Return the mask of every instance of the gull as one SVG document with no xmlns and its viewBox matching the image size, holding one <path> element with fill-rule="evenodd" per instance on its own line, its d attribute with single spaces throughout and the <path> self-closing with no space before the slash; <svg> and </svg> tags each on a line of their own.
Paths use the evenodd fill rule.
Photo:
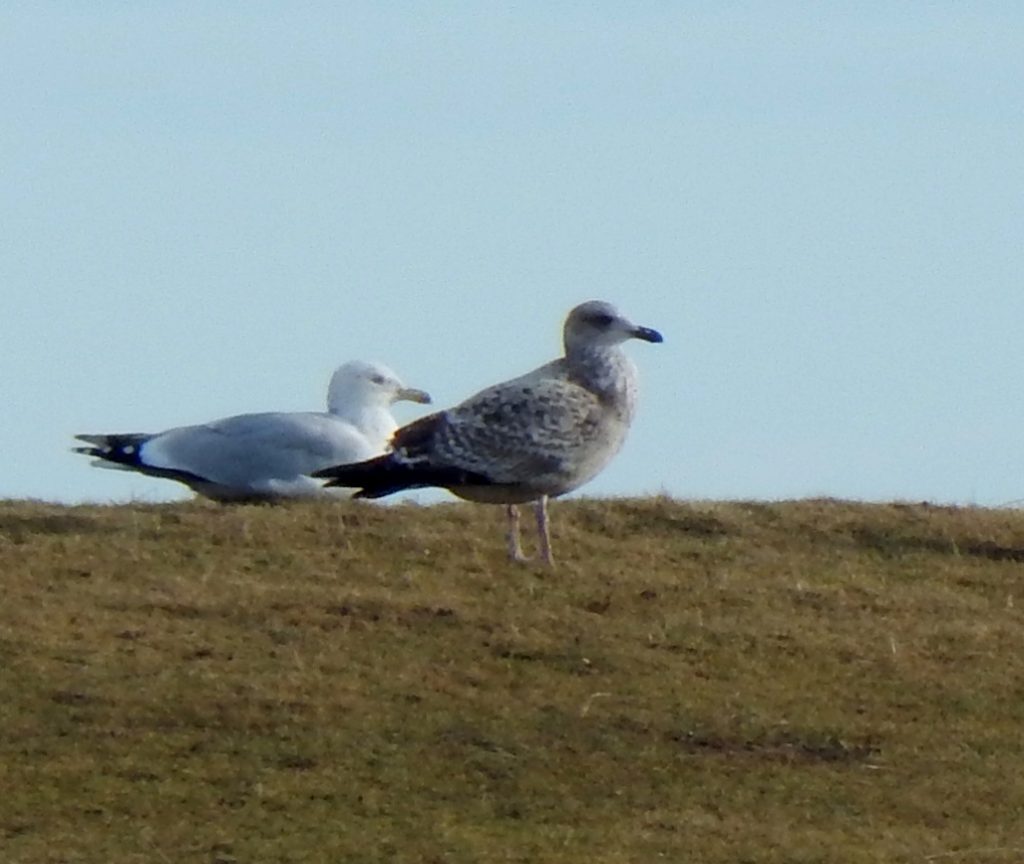
<svg viewBox="0 0 1024 864">
<path fill-rule="evenodd" d="M 94 465 L 174 480 L 209 498 L 224 502 L 248 502 L 323 495 L 324 487 L 309 476 L 314 470 L 344 461 L 364 460 L 385 452 L 397 425 L 390 409 L 395 401 L 431 402 L 427 392 L 405 387 L 390 369 L 379 363 L 351 361 L 337 368 L 329 383 L 326 412 L 276 412 L 241 414 L 198 425 L 177 427 L 159 433 L 85 434 L 74 436 L 91 446 L 73 448 L 75 452 L 94 457 Z"/>
<path fill-rule="evenodd" d="M 662 342 L 660 332 L 631 323 L 611 303 L 590 300 L 571 309 L 564 324 L 564 356 L 519 377 L 489 387 L 453 407 L 416 420 L 396 431 L 390 452 L 355 464 L 343 464 L 313 472 L 315 477 L 329 479 L 327 486 L 357 488 L 355 498 L 379 498 L 405 489 L 439 486 L 466 500 L 506 505 L 508 520 L 507 542 L 510 559 L 525 561 L 519 539 L 519 504 L 534 502 L 540 556 L 547 565 L 553 565 L 547 510 L 548 499 L 570 492 L 595 477 L 622 447 L 634 414 L 637 389 L 636 367 L 619 346 L 631 337 L 653 343 Z"/>
</svg>

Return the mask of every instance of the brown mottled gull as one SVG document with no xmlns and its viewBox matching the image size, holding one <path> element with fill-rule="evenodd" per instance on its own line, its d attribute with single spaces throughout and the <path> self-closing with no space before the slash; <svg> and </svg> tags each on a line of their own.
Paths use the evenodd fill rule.
<svg viewBox="0 0 1024 864">
<path fill-rule="evenodd" d="M 525 560 L 519 542 L 517 503 L 535 502 L 541 558 L 550 565 L 552 558 L 547 515 L 547 500 L 578 488 L 599 473 L 622 446 L 633 418 L 637 388 L 636 367 L 619 346 L 630 337 L 658 343 L 663 339 L 657 331 L 631 323 L 610 303 L 591 300 L 572 309 L 564 325 L 565 356 L 520 377 L 487 388 L 454 407 L 416 420 L 395 432 L 392 452 L 366 461 L 319 470 L 312 476 L 330 479 L 327 485 L 360 488 L 355 497 L 377 498 L 406 489 L 430 486 L 442 487 L 467 500 L 508 505 L 508 551 L 513 560 Z"/>
<path fill-rule="evenodd" d="M 359 461 L 384 453 L 397 426 L 391 411 L 391 404 L 402 399 L 428 404 L 430 397 L 426 392 L 405 387 L 390 369 L 378 363 L 351 361 L 336 369 L 328 387 L 327 412 L 273 412 L 237 415 L 200 425 L 179 427 L 158 433 L 95 434 L 75 436 L 91 446 L 74 448 L 76 452 L 94 457 L 96 466 L 121 469 L 181 482 L 202 495 L 221 501 L 260 501 L 325 494 L 323 486 L 309 476 L 314 470 L 343 461 Z"/>
</svg>

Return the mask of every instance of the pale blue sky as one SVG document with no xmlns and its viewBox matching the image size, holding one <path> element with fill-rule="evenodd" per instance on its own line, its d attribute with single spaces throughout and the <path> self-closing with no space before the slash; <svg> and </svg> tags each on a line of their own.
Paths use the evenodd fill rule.
<svg viewBox="0 0 1024 864">
<path fill-rule="evenodd" d="M 4 300 L 0 495 L 72 502 L 187 497 L 176 484 L 94 469 L 67 451 L 74 432 L 150 431 L 246 411 L 320 408 L 331 369 L 348 358 L 381 359 L 444 405 L 556 356 L 564 312 L 586 298 L 606 299 L 666 336 L 664 345 L 631 344 L 644 383 L 638 419 L 624 451 L 585 495 L 669 493 L 686 498 L 777 498 L 813 495 L 1007 504 L 1024 499 L 1024 347 L 1024 5 L 1017 3 L 78 3 L 6 3 L 0 13 L 0 156 L 0 278 Z"/>
</svg>

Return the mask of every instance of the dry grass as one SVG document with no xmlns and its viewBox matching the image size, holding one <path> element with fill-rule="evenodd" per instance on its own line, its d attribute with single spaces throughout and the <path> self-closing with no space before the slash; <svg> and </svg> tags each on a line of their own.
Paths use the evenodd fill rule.
<svg viewBox="0 0 1024 864">
<path fill-rule="evenodd" d="M 1007 862 L 1024 860 L 1024 632 L 1019 595 L 1024 568 L 1024 515 L 1016 512 L 834 502 L 690 504 L 654 499 L 565 502 L 552 508 L 559 567 L 554 573 L 504 562 L 500 510 L 469 505 L 382 508 L 358 505 L 218 508 L 202 504 L 71 508 L 27 502 L 0 502 L 0 859 L 7 864 L 74 862 L 239 862 L 560 862 Z"/>
</svg>

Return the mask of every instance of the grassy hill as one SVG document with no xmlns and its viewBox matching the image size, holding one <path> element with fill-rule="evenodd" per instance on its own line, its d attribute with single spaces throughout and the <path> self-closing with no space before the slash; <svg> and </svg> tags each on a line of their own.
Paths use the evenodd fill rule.
<svg viewBox="0 0 1024 864">
<path fill-rule="evenodd" d="M 0 502 L 0 862 L 265 864 L 269 862 L 597 862 L 1018 862 L 1024 856 L 1024 513 L 1009 511 L 815 501 L 784 503 L 692 503 L 647 499 L 566 501 L 552 506 L 556 570 L 506 563 L 500 509 L 465 505 L 379 507 L 357 504 L 219 508 L 205 503 L 68 508 L 30 502 Z"/>
</svg>

